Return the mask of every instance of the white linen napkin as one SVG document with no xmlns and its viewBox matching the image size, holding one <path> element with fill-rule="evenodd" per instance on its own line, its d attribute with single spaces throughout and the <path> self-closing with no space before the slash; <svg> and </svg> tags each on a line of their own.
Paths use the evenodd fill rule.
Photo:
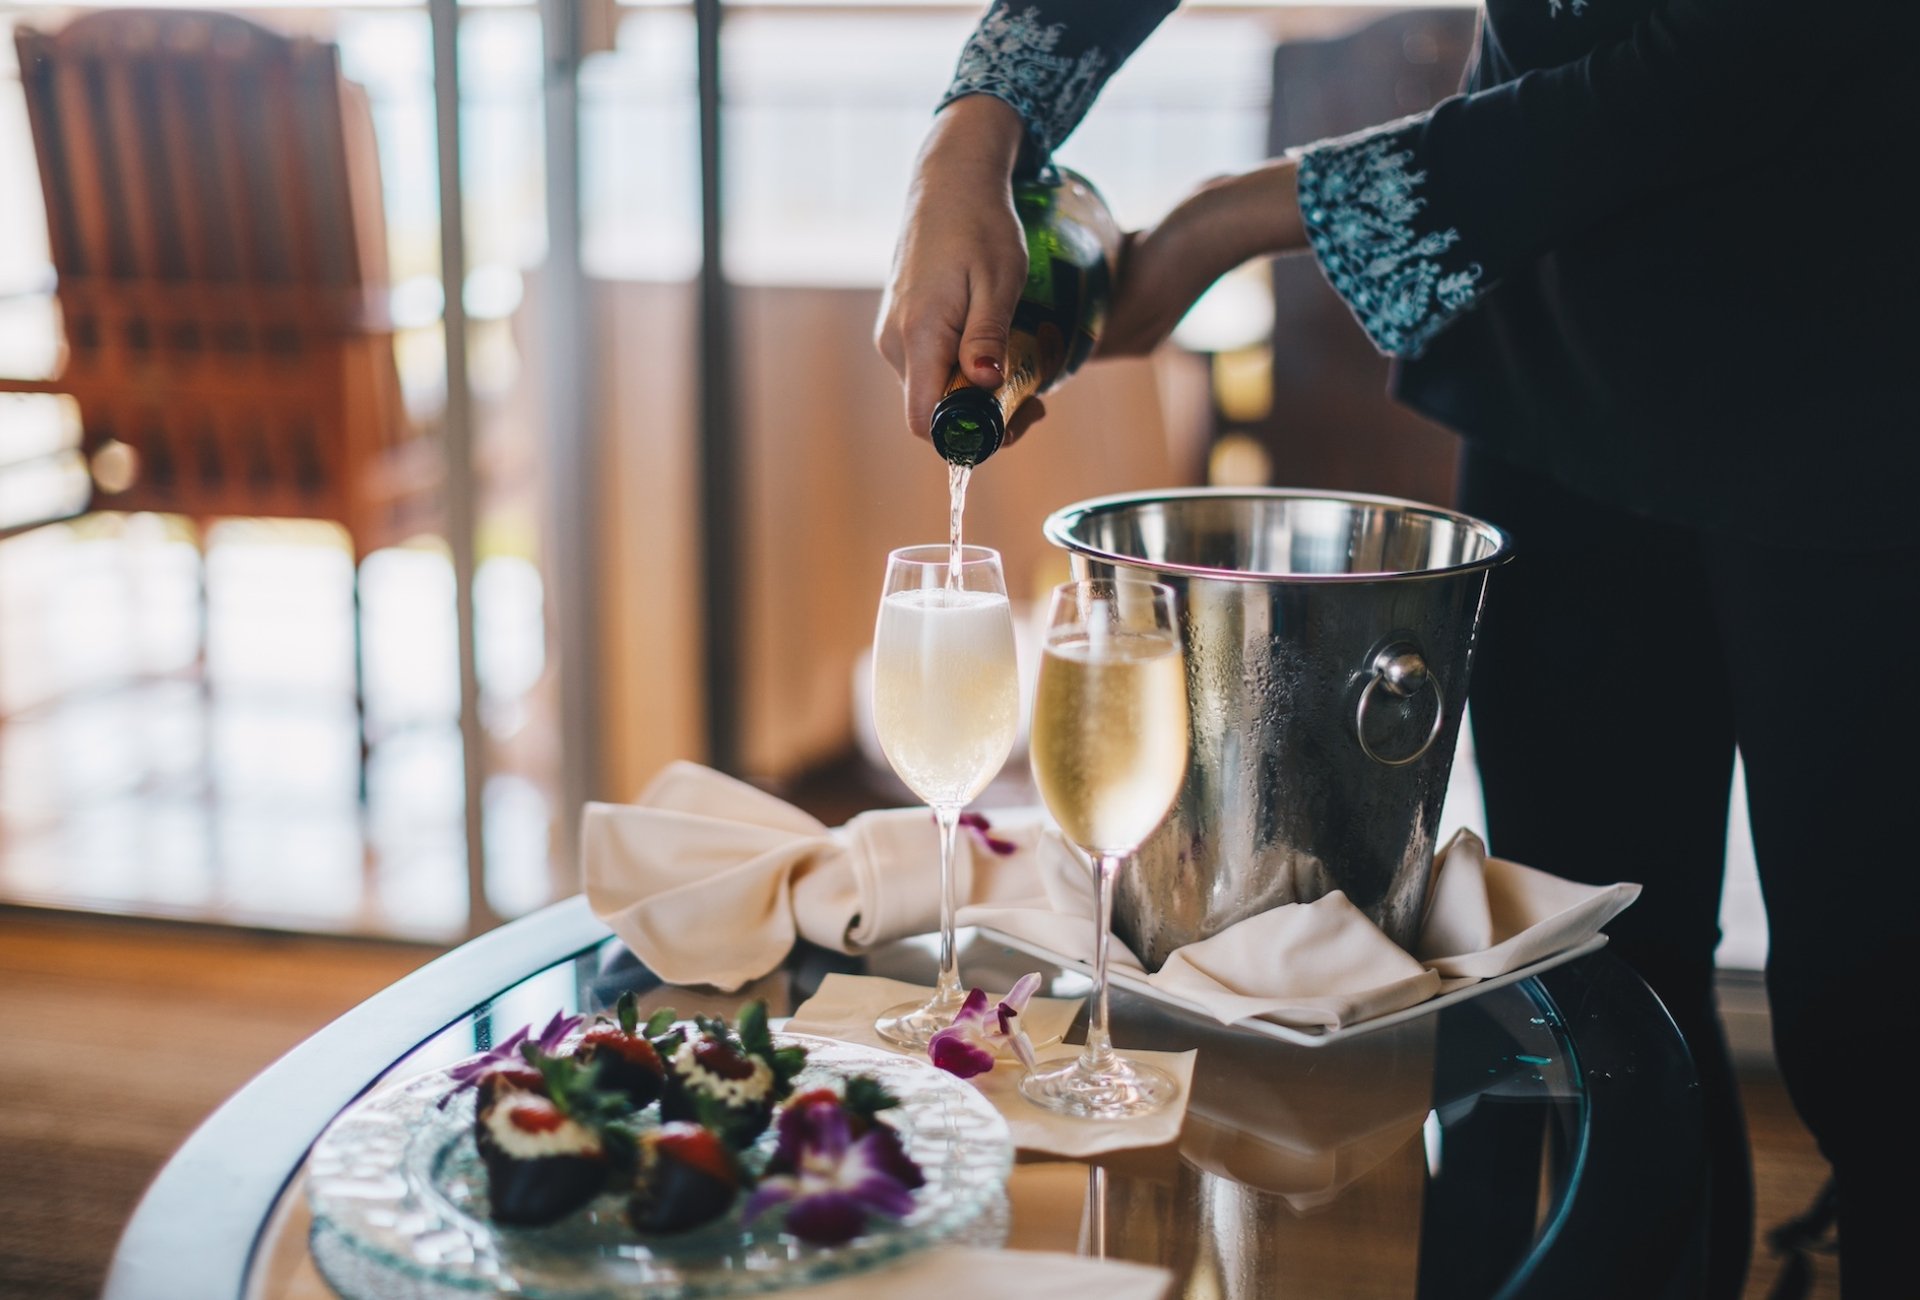
<svg viewBox="0 0 1920 1300">
<path fill-rule="evenodd" d="M 787 1032 L 830 1038 L 889 1051 L 899 1050 L 880 1037 L 873 1026 L 879 1014 L 901 1003 L 928 997 L 932 988 L 886 978 L 833 972 L 826 975 L 814 995 L 801 1004 L 783 1026 Z M 1019 1019 L 1032 1044 L 1043 1049 L 1061 1040 L 1078 1014 L 1084 1000 L 1033 997 Z M 1003 988 L 986 988 L 992 1005 L 1008 991 Z M 1010 1051 L 1002 1051 L 1004 1061 L 1016 1062 Z"/>
<path fill-rule="evenodd" d="M 996 1068 L 968 1080 L 1007 1118 L 1017 1149 L 1083 1158 L 1114 1150 L 1162 1145 L 1179 1137 L 1192 1085 L 1195 1052 L 1134 1051 L 1121 1045 L 1125 1056 L 1157 1066 L 1174 1077 L 1180 1088 L 1176 1102 L 1149 1116 L 1123 1121 L 1093 1121 L 1054 1114 L 1029 1102 L 1018 1090 L 1023 1069 L 1012 1053 L 1003 1051 Z M 892 1050 L 873 1030 L 874 1018 L 889 1007 L 929 990 L 890 979 L 829 973 L 815 994 L 797 1008 L 784 1027 L 788 1032 L 826 1037 Z M 1034 998 L 1020 1019 L 1039 1051 L 1042 1068 L 1076 1056 L 1080 1049 L 1058 1043 L 1078 1012 L 1081 1000 Z M 996 999 L 1004 990 L 987 990 Z"/>
<path fill-rule="evenodd" d="M 1116 1120 L 1095 1120 L 1062 1115 L 1028 1101 L 1018 1088 L 1024 1072 L 1014 1062 L 969 1080 L 1008 1121 L 1017 1150 L 1084 1158 L 1125 1149 L 1156 1147 L 1176 1140 L 1181 1133 L 1192 1092 L 1197 1051 L 1171 1052 L 1133 1049 L 1122 1044 L 1118 1050 L 1127 1059 L 1156 1067 L 1172 1077 L 1179 1088 L 1174 1099 L 1159 1110 L 1140 1117 Z M 1079 1055 L 1081 1048 L 1064 1044 L 1038 1054 L 1042 1070 L 1061 1065 Z"/>
<path fill-rule="evenodd" d="M 990 1296 L 1031 1296 L 1054 1300 L 1162 1300 L 1172 1291 L 1173 1275 L 1166 1269 L 1135 1263 L 1050 1252 L 949 1247 L 910 1256 L 901 1264 L 839 1278 L 797 1291 L 797 1295 L 846 1300 L 975 1300 Z"/>
<path fill-rule="evenodd" d="M 925 809 L 864 813 L 836 832 L 773 796 L 695 764 L 671 766 L 633 805 L 589 804 L 582 833 L 587 891 L 593 910 L 647 965 L 669 981 L 734 987 L 777 966 L 798 936 L 854 953 L 938 925 L 937 832 Z M 1413 954 L 1399 947 L 1338 891 L 1313 902 L 1275 907 L 1176 952 L 1152 974 L 1116 939 L 1109 958 L 1118 976 L 1204 1009 L 1224 1024 L 1258 1016 L 1299 1028 L 1341 1028 L 1415 1005 L 1440 993 L 1510 971 L 1587 941 L 1639 895 L 1639 884 L 1585 885 L 1487 856 L 1480 838 L 1461 829 L 1436 857 L 1428 914 Z M 965 831 L 956 861 L 957 924 L 988 926 L 1058 953 L 1084 959 L 1092 950 L 1094 902 L 1092 876 L 1081 856 L 1033 820 L 994 826 L 1015 850 L 998 856 Z"/>
<path fill-rule="evenodd" d="M 1309 903 L 1283 905 L 1248 918 L 1207 939 L 1176 949 L 1158 972 L 1148 972 L 1120 940 L 1112 939 L 1109 962 L 1120 978 L 1199 1007 L 1225 1024 L 1259 1017 L 1298 1028 L 1341 1028 L 1415 1005 L 1439 994 L 1504 973 L 1586 942 L 1639 895 L 1639 884 L 1585 885 L 1488 856 L 1479 837 L 1462 828 L 1437 855 L 1428 913 L 1413 954 L 1399 947 L 1338 890 Z M 1083 858 L 1056 835 L 1046 835 L 1034 853 L 1039 892 L 1009 905 L 987 902 L 961 908 L 957 923 L 990 927 L 1056 952 L 1085 960 L 1091 955 L 1096 901 L 1092 874 Z"/>
<path fill-rule="evenodd" d="M 584 811 L 581 843 L 586 892 L 592 909 L 653 971 L 671 983 L 710 984 L 729 991 L 778 967 L 798 937 L 849 954 L 937 928 L 939 915 L 938 830 L 926 808 L 870 811 L 833 830 L 784 801 L 707 767 L 677 761 L 650 783 L 634 806 L 589 802 Z M 1014 854 L 996 854 L 971 830 L 962 829 L 954 859 L 957 899 L 1004 902 L 1031 891 L 1031 853 L 1041 833 L 1036 825 L 1008 833 Z"/>
</svg>

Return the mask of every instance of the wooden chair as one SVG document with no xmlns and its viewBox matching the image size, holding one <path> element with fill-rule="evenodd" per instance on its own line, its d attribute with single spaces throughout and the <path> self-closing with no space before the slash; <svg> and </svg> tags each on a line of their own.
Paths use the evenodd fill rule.
<svg viewBox="0 0 1920 1300">
<path fill-rule="evenodd" d="M 77 401 L 93 482 L 90 509 L 175 512 L 199 523 L 236 515 L 329 520 L 344 527 L 359 558 L 434 526 L 443 476 L 435 439 L 410 423 L 403 408 L 386 308 L 388 273 L 378 160 L 366 95 L 343 77 L 334 45 L 282 35 L 232 15 L 191 11 L 117 10 L 79 18 L 52 35 L 21 27 L 15 37 L 44 195 L 65 338 L 64 366 L 50 380 L 0 380 L 0 390 L 65 394 Z"/>
<path fill-rule="evenodd" d="M 435 436 L 410 422 L 402 402 L 387 308 L 388 266 L 377 149 L 365 91 L 343 78 L 336 46 L 281 34 L 232 15 L 185 10 L 111 10 L 77 19 L 52 35 L 21 27 L 15 41 L 43 189 L 66 346 L 63 367 L 52 380 L 0 380 L 0 391 L 65 394 L 77 402 L 92 486 L 87 510 L 171 512 L 203 525 L 226 516 L 316 519 L 340 524 L 353 546 L 355 698 L 361 740 L 360 795 L 366 799 L 367 726 L 358 565 L 368 553 L 432 529 L 440 518 L 443 465 Z"/>
</svg>

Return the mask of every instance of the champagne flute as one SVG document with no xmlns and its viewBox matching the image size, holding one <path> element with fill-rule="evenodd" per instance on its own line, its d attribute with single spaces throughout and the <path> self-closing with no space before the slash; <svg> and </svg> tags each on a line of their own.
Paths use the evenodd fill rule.
<svg viewBox="0 0 1920 1300">
<path fill-rule="evenodd" d="M 886 1041 L 905 1048 L 924 1048 L 935 1033 L 949 1025 L 964 1002 L 954 943 L 953 861 L 959 815 L 1005 764 L 1017 733 L 1020 708 L 1013 625 L 999 553 L 979 546 L 951 547 L 939 544 L 900 548 L 889 555 L 873 648 L 873 717 L 881 746 L 895 773 L 933 810 L 940 836 L 940 971 L 930 1000 L 891 1007 L 876 1020 L 875 1029 Z"/>
<path fill-rule="evenodd" d="M 1086 1118 L 1111 1119 L 1147 1114 L 1164 1106 L 1178 1091 L 1168 1074 L 1115 1053 L 1108 1029 L 1108 945 L 1115 877 L 1124 862 L 1168 814 L 1182 788 L 1188 761 L 1188 708 L 1185 666 L 1171 588 L 1130 578 L 1067 582 L 1053 589 L 1029 741 L 1033 772 L 1042 800 L 1067 839 L 1093 859 L 1098 884 L 1094 986 L 1090 1022 L 1084 1052 L 1063 1067 L 1030 1073 L 1021 1083 L 1022 1094 L 1045 1108 Z"/>
</svg>

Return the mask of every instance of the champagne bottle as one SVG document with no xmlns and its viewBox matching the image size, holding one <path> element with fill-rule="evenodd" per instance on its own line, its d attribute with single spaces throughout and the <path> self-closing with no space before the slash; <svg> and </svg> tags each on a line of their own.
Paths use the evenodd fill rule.
<svg viewBox="0 0 1920 1300">
<path fill-rule="evenodd" d="M 932 416 L 932 440 L 939 453 L 952 464 L 971 467 L 990 457 L 1004 441 L 1007 422 L 1025 399 L 1048 390 L 1079 367 L 1093 349 L 1109 305 L 1122 234 L 1104 200 L 1082 175 L 1051 163 L 1033 177 L 1013 181 L 1013 197 L 1028 249 L 1028 274 L 1011 322 L 1002 383 L 997 389 L 974 386 L 957 366 Z"/>
</svg>

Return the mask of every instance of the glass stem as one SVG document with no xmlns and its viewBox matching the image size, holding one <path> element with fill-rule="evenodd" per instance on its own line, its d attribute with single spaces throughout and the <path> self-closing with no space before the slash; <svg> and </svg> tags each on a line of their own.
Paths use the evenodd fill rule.
<svg viewBox="0 0 1920 1300">
<path fill-rule="evenodd" d="M 1098 891 L 1095 973 L 1092 1007 L 1085 1048 L 1080 1062 L 1083 1070 L 1105 1073 L 1115 1061 L 1109 1031 L 1108 958 L 1114 886 L 1120 863 L 1118 856 L 1102 854 L 1094 857 Z"/>
<path fill-rule="evenodd" d="M 932 1005 L 940 1007 L 957 1007 L 964 999 L 959 980 L 955 939 L 954 862 L 960 807 L 934 807 L 940 835 L 940 902 L 939 971 Z"/>
</svg>

